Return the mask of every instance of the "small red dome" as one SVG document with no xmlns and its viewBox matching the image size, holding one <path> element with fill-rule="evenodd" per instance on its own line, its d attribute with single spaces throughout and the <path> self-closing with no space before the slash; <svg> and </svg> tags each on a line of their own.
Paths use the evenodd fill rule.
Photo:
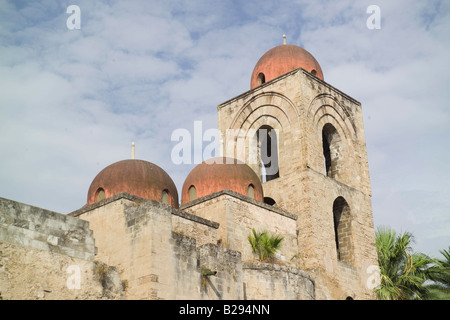
<svg viewBox="0 0 450 320">
<path fill-rule="evenodd" d="M 235 159 L 222 157 L 218 157 L 206 161 L 196 166 L 188 175 L 183 185 L 182 192 L 182 204 L 186 203 L 196 198 L 199 198 L 217 192 L 224 190 L 230 190 L 255 199 L 262 202 L 263 200 L 263 189 L 260 180 L 254 171 L 246 164 Z M 194 186 L 194 197 L 190 196 L 190 188 Z"/>
<path fill-rule="evenodd" d="M 169 175 L 165 171 L 155 164 L 142 160 L 129 159 L 117 162 L 110 165 L 104 169 L 95 177 L 90 186 L 88 193 L 87 204 L 92 204 L 104 198 L 108 198 L 120 192 L 124 192 L 147 199 L 164 202 L 178 209 L 178 195 L 176 187 Z"/>
<path fill-rule="evenodd" d="M 275 47 L 265 53 L 258 61 L 253 71 L 251 78 L 251 89 L 280 76 L 300 67 L 313 74 L 320 79 L 324 80 L 323 74 L 320 65 L 316 60 L 309 52 L 302 48 L 294 45 L 283 44 Z"/>
</svg>

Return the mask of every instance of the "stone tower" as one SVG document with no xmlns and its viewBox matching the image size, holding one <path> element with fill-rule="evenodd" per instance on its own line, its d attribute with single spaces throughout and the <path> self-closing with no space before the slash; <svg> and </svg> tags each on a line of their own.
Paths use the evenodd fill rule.
<svg viewBox="0 0 450 320">
<path fill-rule="evenodd" d="M 374 229 L 371 205 L 371 191 L 362 115 L 361 103 L 325 82 L 321 67 L 314 57 L 304 49 L 294 45 L 282 44 L 266 52 L 257 63 L 252 73 L 250 90 L 218 106 L 218 120 L 222 141 L 222 153 L 228 157 L 234 157 L 250 165 L 263 183 L 264 202 L 280 208 L 298 216 L 297 229 L 298 253 L 296 257 L 298 267 L 310 273 L 316 280 L 317 299 L 342 299 L 358 297 L 373 298 L 373 285 L 377 278 L 374 274 L 377 264 Z"/>
</svg>

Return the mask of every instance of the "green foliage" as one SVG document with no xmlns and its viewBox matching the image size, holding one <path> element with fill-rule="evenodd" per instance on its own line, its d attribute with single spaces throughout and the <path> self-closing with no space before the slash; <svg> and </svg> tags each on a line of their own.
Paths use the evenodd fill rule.
<svg viewBox="0 0 450 320">
<path fill-rule="evenodd" d="M 253 251 L 258 257 L 260 261 L 268 261 L 272 259 L 277 251 L 280 249 L 284 237 L 271 235 L 267 231 L 257 232 L 252 228 L 252 233 L 247 237 L 250 243 Z"/>
<path fill-rule="evenodd" d="M 430 287 L 426 285 L 426 280 L 436 281 L 440 282 L 444 279 L 446 274 L 448 279 L 448 265 L 446 269 L 443 262 L 429 257 L 422 253 L 416 253 L 412 251 L 411 244 L 413 241 L 413 234 L 406 232 L 402 234 L 398 234 L 392 229 L 388 227 L 379 227 L 376 232 L 376 245 L 381 277 L 381 284 L 376 290 L 377 298 L 384 300 L 397 300 L 424 299 L 429 296 Z"/>
</svg>

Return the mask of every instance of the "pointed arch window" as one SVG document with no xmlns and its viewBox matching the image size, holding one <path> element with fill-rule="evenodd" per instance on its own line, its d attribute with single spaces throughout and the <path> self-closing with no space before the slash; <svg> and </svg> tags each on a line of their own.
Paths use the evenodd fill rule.
<svg viewBox="0 0 450 320">
<path fill-rule="evenodd" d="M 346 200 L 342 197 L 337 197 L 333 204 L 333 215 L 334 225 L 335 241 L 337 256 L 338 260 L 344 262 L 348 264 L 352 264 L 353 260 L 353 247 L 352 238 L 351 217 L 350 208 Z"/>
<path fill-rule="evenodd" d="M 342 165 L 342 146 L 341 139 L 337 131 L 333 125 L 329 123 L 324 125 L 322 132 L 322 136 L 323 152 L 325 171 L 326 176 L 336 179 L 339 175 Z"/>
<path fill-rule="evenodd" d="M 279 177 L 278 152 L 278 139 L 277 135 L 276 130 L 271 127 L 267 125 L 264 125 L 259 128 L 257 132 L 258 146 L 258 155 L 261 167 L 261 172 L 262 182 L 266 182 L 270 181 Z"/>
</svg>

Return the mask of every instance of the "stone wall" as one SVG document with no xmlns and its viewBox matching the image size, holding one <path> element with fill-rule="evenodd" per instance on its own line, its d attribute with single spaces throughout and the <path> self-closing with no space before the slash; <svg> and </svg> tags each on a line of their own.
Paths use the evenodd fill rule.
<svg viewBox="0 0 450 320">
<path fill-rule="evenodd" d="M 113 268 L 108 268 L 99 274 L 98 264 L 93 261 L 96 250 L 92 233 L 87 222 L 79 219 L 9 200 L 0 198 L 0 295 L 2 299 L 20 300 L 25 299 L 120 299 L 123 291 L 122 283 L 120 278 Z"/>
<path fill-rule="evenodd" d="M 126 194 L 118 195 L 107 201 L 88 207 L 72 214 L 89 221 L 95 235 L 98 248 L 97 259 L 116 267 L 128 287 L 124 298 L 131 299 L 245 299 L 244 284 L 250 288 L 258 286 L 254 281 L 262 281 L 256 274 L 267 271 L 253 268 L 248 279 L 244 280 L 243 261 L 251 259 L 251 249 L 247 239 L 252 227 L 263 228 L 286 237 L 286 246 L 281 249 L 287 265 L 289 256 L 293 254 L 296 238 L 295 231 L 296 217 L 283 211 L 255 201 L 229 191 L 224 191 L 210 197 L 209 201 L 197 200 L 195 213 L 210 212 L 210 217 L 220 218 L 220 223 L 201 216 L 196 216 L 184 210 L 177 210 L 155 201 L 143 201 Z M 273 291 L 265 291 L 258 294 L 249 293 L 248 298 L 273 299 L 286 284 L 287 278 L 290 284 L 283 292 L 285 299 L 303 298 L 308 299 L 312 296 L 305 293 L 303 282 L 297 287 L 299 279 L 295 280 L 299 272 L 292 269 L 283 269 L 282 273 L 289 271 L 289 277 L 277 276 L 270 281 L 277 289 Z M 228 227 L 224 233 L 230 238 L 221 238 L 221 222 Z M 224 245 L 228 240 L 229 246 Z"/>
<path fill-rule="evenodd" d="M 274 300 L 315 300 L 315 286 L 313 278 L 303 271 L 292 267 L 287 267 L 282 265 L 265 263 L 245 262 L 243 265 L 245 290 L 244 291 L 245 299 L 252 300 L 266 299 L 269 297 Z"/>
<path fill-rule="evenodd" d="M 227 190 L 194 200 L 180 207 L 186 211 L 190 212 L 203 218 L 219 222 L 218 236 L 218 240 L 221 245 L 227 248 L 241 252 L 243 261 L 252 260 L 257 258 L 253 253 L 250 244 L 247 237 L 252 234 L 252 229 L 258 232 L 267 231 L 272 234 L 284 237 L 281 248 L 277 257 L 282 263 L 291 264 L 293 259 L 297 254 L 296 216 L 282 210 L 254 200 L 234 192 Z"/>
<path fill-rule="evenodd" d="M 0 198 L 0 241 L 15 243 L 28 247 L 62 254 L 86 260 L 93 260 L 95 253 L 94 238 L 87 222 L 65 215 L 6 199 Z"/>
<path fill-rule="evenodd" d="M 225 298 L 234 299 L 240 295 L 230 271 L 240 268 L 234 266 L 236 254 L 227 249 L 216 247 L 214 251 L 208 246 L 217 243 L 216 234 L 218 223 L 178 210 L 156 201 L 148 201 L 126 194 L 120 194 L 71 214 L 89 221 L 94 233 L 98 250 L 98 259 L 106 263 L 116 266 L 122 277 L 128 284 L 126 299 L 212 299 Z M 202 270 L 207 268 L 221 271 L 214 277 L 203 277 Z M 227 264 L 231 266 L 224 271 L 223 266 Z M 205 251 L 214 256 L 210 259 Z M 232 291 L 229 287 L 235 287 Z"/>
</svg>

